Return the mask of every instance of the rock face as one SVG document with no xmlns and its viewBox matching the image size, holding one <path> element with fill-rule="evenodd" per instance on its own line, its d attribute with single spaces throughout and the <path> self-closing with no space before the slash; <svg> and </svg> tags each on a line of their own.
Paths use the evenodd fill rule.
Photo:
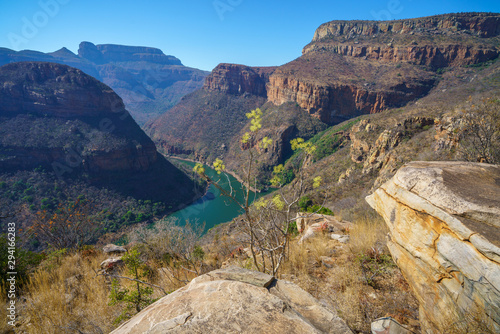
<svg viewBox="0 0 500 334">
<path fill-rule="evenodd" d="M 160 50 L 155 48 L 117 45 L 109 44 L 98 45 L 88 42 L 81 42 L 77 55 L 65 48 L 51 53 L 44 53 L 27 50 L 17 52 L 6 48 L 0 49 L 0 65 L 22 61 L 43 61 L 64 64 L 78 68 L 109 86 L 120 96 L 136 121 L 141 125 L 173 106 L 185 95 L 201 87 L 204 79 L 208 72 L 183 66 L 180 60 L 173 56 L 166 55 Z"/>
<path fill-rule="evenodd" d="M 411 62 L 415 64 L 432 66 L 437 68 L 449 66 L 473 64 L 496 58 L 499 54 L 498 43 L 498 36 L 500 32 L 500 15 L 493 13 L 462 13 L 441 15 L 421 18 L 389 21 L 332 21 L 321 25 L 316 31 L 311 43 L 303 48 L 303 54 L 313 51 L 326 50 L 347 56 L 381 60 L 391 62 Z M 469 39 L 469 45 L 462 44 L 465 39 Z M 471 42 L 478 45 L 471 46 Z"/>
<path fill-rule="evenodd" d="M 476 64 L 497 58 L 500 53 L 500 15 L 489 13 L 465 13 L 433 16 L 424 18 L 392 21 L 334 21 L 323 24 L 317 30 L 311 43 L 304 47 L 303 56 L 278 68 L 270 77 L 268 88 L 268 99 L 277 105 L 289 101 L 295 102 L 310 113 L 328 124 L 334 124 L 361 114 L 374 113 L 393 107 L 400 107 L 415 99 L 426 95 L 435 83 L 432 72 L 442 67 Z M 427 68 L 418 68 L 414 65 L 423 65 Z"/>
<path fill-rule="evenodd" d="M 128 46 L 109 44 L 95 45 L 89 42 L 81 42 L 78 52 L 80 57 L 88 59 L 96 63 L 113 62 L 144 61 L 168 65 L 183 65 L 177 57 L 165 55 L 160 49 L 149 47 Z"/>
<path fill-rule="evenodd" d="M 109 87 L 79 70 L 65 65 L 43 62 L 19 62 L 0 67 L 0 171 L 30 170 L 41 167 L 48 171 L 53 172 L 59 177 L 86 175 L 86 180 L 104 187 L 112 186 L 124 194 L 168 202 L 174 204 L 187 203 L 195 197 L 193 184 L 189 178 L 158 154 L 155 144 L 140 128 L 127 111 L 120 97 Z M 176 194 L 172 199 L 165 193 Z"/>
<path fill-rule="evenodd" d="M 203 87 L 207 90 L 226 92 L 230 94 L 238 94 L 249 93 L 254 95 L 266 97 L 267 96 L 266 85 L 269 80 L 269 76 L 277 67 L 251 67 L 243 65 L 222 63 L 218 65 L 206 79 Z"/>
<path fill-rule="evenodd" d="M 264 333 L 352 333 L 343 321 L 331 310 L 321 304 L 309 294 L 294 284 L 285 281 L 275 280 L 272 276 L 235 267 L 231 267 L 211 272 L 194 279 L 191 283 L 154 303 L 112 332 L 116 334 L 149 333 Z"/>
<path fill-rule="evenodd" d="M 455 325 L 462 329 L 466 324 L 476 328 L 487 328 L 494 333 L 500 329 L 500 167 L 495 165 L 455 162 L 412 162 L 401 168 L 396 175 L 367 198 L 368 203 L 382 215 L 390 230 L 388 245 L 393 257 L 413 289 L 420 304 L 421 325 L 425 333 L 444 333 Z"/>
</svg>

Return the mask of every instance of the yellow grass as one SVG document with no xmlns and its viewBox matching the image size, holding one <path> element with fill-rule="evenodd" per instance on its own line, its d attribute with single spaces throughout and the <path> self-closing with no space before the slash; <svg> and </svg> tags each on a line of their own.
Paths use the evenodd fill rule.
<svg viewBox="0 0 500 334">
<path fill-rule="evenodd" d="M 32 275 L 31 280 L 27 287 L 27 299 L 24 311 L 24 321 L 20 329 L 26 333 L 76 333 L 80 331 L 86 333 L 106 333 L 114 329 L 113 320 L 119 315 L 119 308 L 108 306 L 108 300 L 109 286 L 101 275 L 96 278 L 94 270 L 98 269 L 101 261 L 106 258 L 102 255 L 83 259 L 79 254 L 65 256 L 59 265 L 51 270 L 43 269 L 39 270 Z"/>
</svg>

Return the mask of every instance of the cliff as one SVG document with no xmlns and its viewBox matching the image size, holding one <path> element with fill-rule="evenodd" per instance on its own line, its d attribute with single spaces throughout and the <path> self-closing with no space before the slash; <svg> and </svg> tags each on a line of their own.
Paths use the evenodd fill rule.
<svg viewBox="0 0 500 334">
<path fill-rule="evenodd" d="M 79 47 L 78 54 L 80 57 L 88 59 L 93 62 L 98 64 L 100 63 L 117 62 L 140 61 L 144 61 L 167 65 L 182 65 L 181 61 L 176 57 L 164 54 L 160 49 L 149 47 L 128 46 L 111 44 L 107 44 L 95 45 L 89 42 L 82 42 Z"/>
<path fill-rule="evenodd" d="M 463 13 L 459 14 L 447 14 L 421 18 L 389 21 L 333 21 L 323 24 L 316 30 L 312 42 L 303 48 L 303 55 L 313 51 L 324 50 L 348 56 L 379 60 L 390 62 L 410 62 L 417 65 L 425 65 L 437 68 L 460 65 L 466 65 L 480 63 L 497 57 L 499 53 L 500 15 L 492 13 Z"/>
<path fill-rule="evenodd" d="M 267 97 L 266 85 L 269 81 L 269 77 L 276 68 L 277 67 L 251 67 L 243 65 L 222 63 L 212 70 L 211 74 L 206 77 L 203 88 L 209 91 L 215 91 L 226 92 L 230 94 L 241 94 L 248 93 L 253 95 Z"/>
<path fill-rule="evenodd" d="M 392 179 L 383 185 L 365 200 L 381 214 L 390 230 L 387 244 L 395 261 L 407 279 L 420 303 L 420 320 L 424 333 L 442 333 L 471 328 L 484 332 L 500 330 L 500 235 L 500 167 L 493 165 L 458 162 L 413 162 L 400 169 Z"/>
<path fill-rule="evenodd" d="M 44 53 L 27 50 L 17 52 L 4 48 L 0 48 L 0 65 L 22 61 L 43 61 L 63 64 L 78 68 L 109 86 L 120 95 L 134 119 L 141 125 L 173 106 L 185 95 L 201 87 L 207 72 L 183 66 L 180 60 L 173 56 L 166 55 L 159 49 L 147 47 L 126 46 L 109 44 L 98 45 L 88 42 L 81 42 L 77 55 L 65 48 L 51 53 Z"/>
<path fill-rule="evenodd" d="M 266 102 L 266 86 L 270 74 L 274 71 L 275 67 L 252 67 L 234 64 L 219 64 L 206 79 L 203 88 L 184 97 L 176 106 L 145 126 L 145 130 L 151 137 L 162 151 L 168 154 L 178 154 L 193 155 L 196 160 L 209 161 L 226 154 L 234 139 L 247 122 L 246 113 L 260 106 Z"/>
<path fill-rule="evenodd" d="M 436 80 L 433 71 L 443 67 L 468 65 L 481 63 L 497 58 L 500 51 L 499 23 L 500 15 L 484 13 L 466 13 L 441 15 L 424 18 L 390 21 L 334 21 L 323 24 L 316 30 L 312 42 L 303 48 L 302 57 L 280 67 L 271 75 L 268 90 L 268 99 L 277 105 L 289 101 L 296 102 L 311 114 L 329 124 L 335 124 L 344 119 L 367 113 L 375 113 L 390 108 L 403 106 L 410 101 L 425 96 L 435 84 Z"/>
<path fill-rule="evenodd" d="M 151 140 L 138 126 L 125 108 L 121 98 L 107 86 L 77 69 L 55 63 L 33 62 L 20 62 L 0 67 L 0 149 L 1 153 L 0 166 L 2 171 L 14 171 L 22 169 L 33 169 L 40 166 L 54 173 L 59 177 L 88 175 L 91 182 L 126 189 L 146 197 L 148 192 L 132 179 L 144 177 L 146 183 L 153 187 L 150 196 L 155 197 L 160 193 L 160 189 L 150 183 L 171 188 L 178 186 L 181 199 L 179 203 L 193 199 L 191 181 L 184 175 L 169 164 L 157 153 L 155 144 Z M 129 184 L 124 186 L 123 180 L 128 180 Z M 157 174 L 163 171 L 165 175 Z"/>
</svg>

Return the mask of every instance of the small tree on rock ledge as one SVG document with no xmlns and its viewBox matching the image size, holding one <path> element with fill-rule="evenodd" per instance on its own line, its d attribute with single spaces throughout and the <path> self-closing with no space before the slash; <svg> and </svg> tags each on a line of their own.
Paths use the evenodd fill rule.
<svg viewBox="0 0 500 334">
<path fill-rule="evenodd" d="M 302 151 L 301 162 L 294 171 L 295 177 L 285 192 L 283 188 L 285 181 L 284 166 L 280 165 L 274 167 L 273 176 L 271 180 L 271 185 L 278 189 L 271 199 L 262 198 L 250 206 L 252 184 L 256 185 L 253 168 L 260 153 L 264 151 L 273 143 L 269 137 L 259 137 L 259 132 L 262 127 L 261 120 L 262 113 L 260 109 L 255 109 L 245 115 L 251 120 L 250 131 L 245 133 L 240 140 L 242 150 L 247 152 L 247 168 L 243 172 L 244 197 L 242 201 L 238 200 L 232 189 L 228 192 L 207 175 L 202 164 L 197 163 L 193 170 L 209 183 L 213 184 L 224 195 L 237 204 L 244 212 L 243 232 L 247 239 L 254 265 L 258 270 L 275 276 L 286 259 L 290 238 L 296 227 L 294 214 L 295 208 L 305 189 L 304 162 L 311 159 L 316 147 L 300 138 L 292 139 L 291 144 L 293 151 Z M 213 164 L 213 168 L 220 174 L 225 170 L 225 163 L 217 157 Z M 312 187 L 318 187 L 321 182 L 321 177 L 315 177 Z"/>
</svg>

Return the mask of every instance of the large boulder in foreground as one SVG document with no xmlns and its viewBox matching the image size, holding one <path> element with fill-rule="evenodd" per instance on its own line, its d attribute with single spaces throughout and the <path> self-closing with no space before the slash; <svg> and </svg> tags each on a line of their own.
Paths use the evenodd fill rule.
<svg viewBox="0 0 500 334">
<path fill-rule="evenodd" d="M 500 166 L 475 163 L 453 162 L 412 162 L 401 168 L 396 175 L 367 198 L 368 203 L 383 216 L 390 230 L 388 246 L 394 259 L 413 289 L 420 304 L 421 325 L 424 333 L 445 333 L 454 328 L 468 333 L 472 327 L 479 333 L 500 332 Z"/>
<path fill-rule="evenodd" d="M 113 334 L 136 333 L 147 333 L 151 334 L 168 333 L 335 333 L 352 333 L 343 321 L 336 315 L 334 311 L 319 303 L 316 299 L 296 285 L 292 283 L 275 279 L 270 275 L 234 267 L 229 267 L 224 269 L 216 270 L 195 278 L 191 283 L 154 303 L 112 332 Z"/>
</svg>

